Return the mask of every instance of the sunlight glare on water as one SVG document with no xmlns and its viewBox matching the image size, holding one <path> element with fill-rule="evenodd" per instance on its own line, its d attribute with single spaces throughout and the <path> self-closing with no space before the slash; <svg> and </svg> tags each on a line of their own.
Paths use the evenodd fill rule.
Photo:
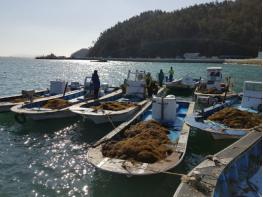
<svg viewBox="0 0 263 197">
<path fill-rule="evenodd" d="M 112 130 L 112 126 L 109 124 L 96 126 L 90 122 L 83 122 L 81 118 L 41 121 L 28 121 L 25 125 L 20 125 L 14 121 L 14 115 L 10 113 L 0 113 L 0 196 L 90 196 L 94 197 L 107 196 L 111 197 L 120 196 L 172 196 L 181 180 L 177 177 L 162 174 L 152 176 L 128 178 L 124 176 L 103 172 L 94 168 L 86 159 L 87 147 L 92 144 Z M 231 75 L 235 83 L 234 90 L 241 91 L 244 80 L 261 80 L 261 67 L 257 66 L 239 65 L 205 64 L 167 63 L 119 62 L 93 62 L 86 60 L 40 60 L 17 58 L 0 58 L 0 96 L 10 95 L 20 93 L 21 89 L 48 88 L 50 80 L 60 79 L 83 82 L 86 76 L 91 76 L 94 69 L 98 70 L 102 83 L 108 83 L 112 85 L 119 86 L 127 76 L 128 70 L 145 70 L 152 73 L 153 78 L 162 68 L 166 73 L 172 65 L 175 70 L 175 77 L 179 78 L 187 74 L 197 78 L 206 76 L 206 66 L 222 66 L 224 75 Z M 232 142 L 218 143 L 211 140 L 207 135 L 192 130 L 186 155 L 182 164 L 174 170 L 178 172 L 186 173 L 201 161 L 205 155 L 217 152 Z"/>
</svg>

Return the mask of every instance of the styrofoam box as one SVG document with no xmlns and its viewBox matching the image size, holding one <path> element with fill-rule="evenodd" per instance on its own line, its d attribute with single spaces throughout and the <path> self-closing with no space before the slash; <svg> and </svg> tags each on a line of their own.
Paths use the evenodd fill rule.
<svg viewBox="0 0 263 197">
<path fill-rule="evenodd" d="M 51 95 L 62 94 L 64 91 L 66 84 L 66 83 L 67 82 L 58 80 L 56 81 L 50 81 L 50 93 Z"/>
<path fill-rule="evenodd" d="M 162 121 L 167 122 L 174 122 L 176 119 L 176 107 L 177 109 L 176 99 L 174 95 L 168 95 L 167 97 L 163 98 L 163 117 Z M 153 97 L 152 114 L 153 119 L 160 121 L 162 117 L 162 98 L 160 97 Z"/>
</svg>

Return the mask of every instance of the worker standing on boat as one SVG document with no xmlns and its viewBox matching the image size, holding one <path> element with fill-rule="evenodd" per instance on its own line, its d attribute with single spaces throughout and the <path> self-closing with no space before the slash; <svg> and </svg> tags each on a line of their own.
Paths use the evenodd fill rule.
<svg viewBox="0 0 263 197">
<path fill-rule="evenodd" d="M 91 80 L 93 84 L 94 92 L 94 99 L 97 99 L 98 97 L 98 95 L 100 87 L 100 81 L 97 70 L 94 70 L 94 73 L 92 74 L 92 78 Z"/>
<path fill-rule="evenodd" d="M 158 73 L 159 82 L 159 86 L 162 87 L 164 78 L 164 74 L 161 68 L 159 75 Z"/>
<path fill-rule="evenodd" d="M 169 74 L 169 81 L 172 82 L 173 80 L 174 71 L 172 67 L 170 67 Z"/>
<path fill-rule="evenodd" d="M 153 83 L 151 75 L 152 74 L 148 72 L 145 78 L 146 85 L 148 97 L 151 98 L 153 94 L 152 83 Z"/>
</svg>

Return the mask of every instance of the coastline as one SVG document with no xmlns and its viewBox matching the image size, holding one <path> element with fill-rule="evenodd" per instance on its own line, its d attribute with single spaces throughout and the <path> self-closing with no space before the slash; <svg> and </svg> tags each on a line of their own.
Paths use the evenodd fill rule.
<svg viewBox="0 0 263 197">
<path fill-rule="evenodd" d="M 254 58 L 250 59 L 208 59 L 210 58 L 203 59 L 205 58 L 199 59 L 185 59 L 165 58 L 108 58 L 92 57 L 88 57 L 86 58 L 59 58 L 55 59 L 47 58 L 39 58 L 37 59 L 42 59 L 61 60 L 92 60 L 100 62 L 113 61 L 120 61 L 139 62 L 153 62 L 172 63 L 209 63 L 228 64 L 238 64 L 253 65 L 257 65 L 261 66 L 262 64 L 262 59 L 258 59 Z"/>
<path fill-rule="evenodd" d="M 252 59 L 226 59 L 224 63 L 229 64 L 243 64 L 250 65 L 248 64 L 258 65 L 262 66 L 262 59 L 258 59 L 254 58 Z"/>
</svg>

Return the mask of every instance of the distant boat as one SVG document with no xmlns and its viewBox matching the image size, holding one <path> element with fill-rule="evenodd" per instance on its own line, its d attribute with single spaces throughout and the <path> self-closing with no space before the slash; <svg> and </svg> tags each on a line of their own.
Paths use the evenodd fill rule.
<svg viewBox="0 0 263 197">
<path fill-rule="evenodd" d="M 109 60 L 105 59 L 98 59 L 94 60 L 91 60 L 91 62 L 107 62 Z"/>
<path fill-rule="evenodd" d="M 184 177 L 182 177 L 182 181 L 175 193 L 173 197 L 197 196 L 201 197 L 210 196 L 218 197 L 229 196 L 261 196 L 262 192 L 262 138 L 261 127 L 259 131 L 254 130 L 231 145 L 218 153 L 214 155 L 206 156 L 208 157 Z"/>
<path fill-rule="evenodd" d="M 121 124 L 91 147 L 88 151 L 87 156 L 88 161 L 96 167 L 100 169 L 114 173 L 123 174 L 130 176 L 137 175 L 142 175 L 157 174 L 168 170 L 178 165 L 183 159 L 186 151 L 190 127 L 184 123 L 184 118 L 194 110 L 194 102 L 176 101 L 174 96 L 169 96 L 164 98 L 157 97 L 153 99 L 153 103 L 149 102 L 130 120 Z M 167 135 L 170 142 L 167 146 L 171 147 L 172 152 L 164 159 L 151 163 L 141 162 L 133 160 L 132 161 L 119 158 L 112 158 L 104 156 L 102 152 L 102 145 L 110 141 L 115 142 L 124 138 L 123 133 L 129 128 L 139 122 L 144 122 L 150 120 L 155 120 L 164 126 L 170 131 Z"/>
</svg>

